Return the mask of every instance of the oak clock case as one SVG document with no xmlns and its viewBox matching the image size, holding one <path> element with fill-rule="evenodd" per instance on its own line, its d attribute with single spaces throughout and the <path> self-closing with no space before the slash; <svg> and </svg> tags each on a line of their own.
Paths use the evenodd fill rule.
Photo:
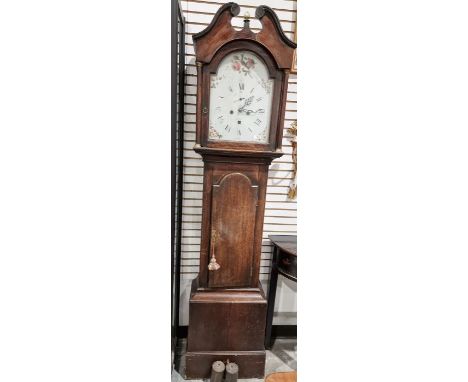
<svg viewBox="0 0 468 382">
<path fill-rule="evenodd" d="M 264 377 L 265 359 L 264 341 L 267 303 L 259 278 L 260 263 L 268 170 L 271 161 L 282 155 L 281 148 L 288 75 L 292 62 L 295 44 L 285 36 L 275 13 L 268 6 L 258 6 L 256 16 L 262 24 L 262 30 L 257 33 L 251 31 L 248 18 L 244 22 L 244 28 L 238 32 L 231 26 L 231 19 L 239 14 L 239 5 L 228 2 L 220 8 L 207 28 L 193 37 L 197 63 L 197 122 L 195 151 L 201 155 L 204 162 L 203 197 L 199 274 L 192 284 L 189 306 L 189 322 L 186 361 L 186 378 L 209 378 L 211 365 L 215 360 L 236 362 L 239 366 L 239 378 L 260 378 Z"/>
</svg>

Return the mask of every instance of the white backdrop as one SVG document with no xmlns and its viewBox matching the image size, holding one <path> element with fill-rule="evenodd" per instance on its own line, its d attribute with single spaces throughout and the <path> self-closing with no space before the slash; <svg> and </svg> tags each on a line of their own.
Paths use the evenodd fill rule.
<svg viewBox="0 0 468 382">
<path fill-rule="evenodd" d="M 86 0 L 78 1 L 1 1 L 0 8 L 0 380 L 16 382 L 168 381 L 170 377 L 170 167 L 167 163 L 170 156 L 170 39 L 163 32 L 170 29 L 170 2 Z M 299 108 L 299 159 L 308 173 L 300 179 L 298 248 L 303 255 L 299 269 L 298 360 L 300 381 L 431 382 L 468 380 L 468 307 L 468 217 L 468 112 L 468 42 L 467 3 L 459 0 L 377 2 L 372 0 L 311 2 L 298 1 L 300 55 Z"/>
</svg>

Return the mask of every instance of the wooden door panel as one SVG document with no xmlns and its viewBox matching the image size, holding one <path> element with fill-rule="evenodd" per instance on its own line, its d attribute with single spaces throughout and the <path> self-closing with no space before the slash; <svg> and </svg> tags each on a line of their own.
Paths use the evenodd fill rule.
<svg viewBox="0 0 468 382">
<path fill-rule="evenodd" d="M 254 245 L 254 239 L 258 197 L 258 186 L 252 184 L 251 180 L 245 174 L 234 172 L 224 176 L 218 184 L 213 185 L 212 194 L 211 228 L 216 231 L 216 241 L 214 245 L 214 252 L 220 269 L 208 272 L 209 287 L 232 287 L 249 286 L 251 282 Z M 210 243 L 210 257 L 213 250 L 213 243 Z"/>
</svg>

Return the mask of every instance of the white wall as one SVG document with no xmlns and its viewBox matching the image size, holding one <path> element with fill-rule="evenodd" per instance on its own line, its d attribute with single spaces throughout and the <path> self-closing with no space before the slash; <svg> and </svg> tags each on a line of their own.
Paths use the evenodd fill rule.
<svg viewBox="0 0 468 382">
<path fill-rule="evenodd" d="M 199 267 L 200 234 L 201 216 L 203 164 L 200 156 L 193 151 L 195 138 L 196 72 L 192 35 L 206 28 L 221 5 L 217 2 L 189 0 L 181 1 L 186 21 L 186 76 L 184 164 L 184 183 L 182 231 L 180 325 L 188 325 L 188 304 L 191 281 L 196 277 Z M 292 175 L 292 149 L 289 135 L 286 130 L 296 118 L 296 75 L 292 74 L 289 81 L 284 130 L 283 147 L 284 155 L 271 164 L 267 192 L 260 276 L 263 285 L 266 290 L 269 278 L 272 247 L 268 239 L 269 234 L 296 234 L 296 202 L 288 199 L 287 194 Z M 236 2 L 242 7 L 239 16 L 233 19 L 233 25 L 239 27 L 243 25 L 242 17 L 246 11 L 253 17 L 257 5 L 266 4 L 275 10 L 288 37 L 293 39 L 296 16 L 296 0 L 244 0 Z M 296 284 L 280 276 L 278 284 L 274 324 L 296 324 Z M 260 22 L 255 19 L 250 22 L 253 30 L 261 27 Z"/>
</svg>

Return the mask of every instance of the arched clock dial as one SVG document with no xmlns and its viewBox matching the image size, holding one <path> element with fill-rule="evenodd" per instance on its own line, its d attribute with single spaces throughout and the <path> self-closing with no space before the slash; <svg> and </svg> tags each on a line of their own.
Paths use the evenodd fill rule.
<svg viewBox="0 0 468 382">
<path fill-rule="evenodd" d="M 237 51 L 226 56 L 220 63 L 216 74 L 212 74 L 210 80 L 209 136 L 209 140 L 236 141 L 259 143 L 267 143 L 269 138 L 271 111 L 273 91 L 273 81 L 270 77 L 266 66 L 262 59 L 250 51 Z"/>
</svg>

